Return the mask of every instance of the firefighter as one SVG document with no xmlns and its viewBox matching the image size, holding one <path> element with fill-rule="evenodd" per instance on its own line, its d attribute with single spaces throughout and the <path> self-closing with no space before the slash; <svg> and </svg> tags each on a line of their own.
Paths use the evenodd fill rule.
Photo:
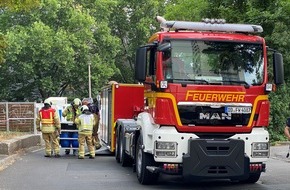
<svg viewBox="0 0 290 190">
<path fill-rule="evenodd" d="M 51 157 L 52 155 L 52 149 L 54 150 L 55 156 L 56 157 L 60 157 L 60 150 L 58 138 L 60 130 L 60 120 L 57 113 L 55 109 L 51 108 L 52 103 L 47 99 L 44 102 L 44 107 L 39 111 L 38 116 L 36 120 L 36 124 L 37 130 L 42 132 L 42 137 L 45 143 L 45 157 Z"/>
<path fill-rule="evenodd" d="M 288 140 L 290 140 L 290 118 L 287 118 L 286 123 L 285 130 L 284 128 L 284 133 Z"/>
<path fill-rule="evenodd" d="M 62 113 L 62 116 L 66 118 L 67 121 L 71 121 L 74 122 L 77 116 L 81 114 L 80 108 L 81 104 L 81 100 L 79 98 L 75 98 L 72 103 L 68 106 L 66 108 Z M 69 138 L 73 138 L 73 136 L 75 136 L 74 132 L 69 132 L 68 135 Z M 70 154 L 70 149 L 66 149 L 65 152 L 66 155 Z M 76 155 L 77 155 L 77 150 L 73 150 L 73 154 Z M 76 128 L 75 122 L 73 125 L 73 128 L 77 129 Z M 72 146 L 71 144 L 68 146 Z"/>
<path fill-rule="evenodd" d="M 90 159 L 94 159 L 95 157 L 95 151 L 92 138 L 93 126 L 97 125 L 96 124 L 96 120 L 95 117 L 90 111 L 88 107 L 89 106 L 83 105 L 81 108 L 81 110 L 82 114 L 75 119 L 75 124 L 77 125 L 78 131 L 79 150 L 79 154 L 78 158 L 80 159 L 84 159 L 85 149 L 85 143 L 87 144 L 89 151 L 90 155 L 89 157 Z"/>
<path fill-rule="evenodd" d="M 93 113 L 94 116 L 96 121 L 96 125 L 94 125 L 93 130 L 92 137 L 93 135 L 93 143 L 96 149 L 100 149 L 101 147 L 100 141 L 98 136 L 99 122 L 99 118 L 100 118 L 99 114 L 99 110 L 97 105 L 95 104 L 93 104 L 93 102 L 91 98 L 84 98 L 82 101 L 82 105 L 84 105 L 88 106 L 89 109 L 91 113 Z"/>
</svg>

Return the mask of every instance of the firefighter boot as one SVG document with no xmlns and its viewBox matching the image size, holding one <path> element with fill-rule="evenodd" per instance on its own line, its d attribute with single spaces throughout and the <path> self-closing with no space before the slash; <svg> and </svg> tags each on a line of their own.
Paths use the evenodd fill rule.
<svg viewBox="0 0 290 190">
<path fill-rule="evenodd" d="M 66 155 L 69 155 L 70 153 L 70 149 L 66 149 L 65 152 Z"/>
<path fill-rule="evenodd" d="M 100 149 L 102 147 L 100 143 L 100 141 L 98 137 L 98 135 L 94 136 L 94 139 L 93 140 L 96 150 Z"/>
</svg>

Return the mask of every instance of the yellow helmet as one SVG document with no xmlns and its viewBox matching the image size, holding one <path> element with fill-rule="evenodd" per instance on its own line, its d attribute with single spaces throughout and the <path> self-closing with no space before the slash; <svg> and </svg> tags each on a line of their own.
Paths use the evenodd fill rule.
<svg viewBox="0 0 290 190">
<path fill-rule="evenodd" d="M 47 104 L 51 106 L 52 104 L 52 103 L 49 99 L 45 99 L 44 104 Z"/>
<path fill-rule="evenodd" d="M 81 104 L 81 100 L 79 98 L 75 98 L 73 101 L 73 105 L 78 106 L 82 105 Z"/>
<path fill-rule="evenodd" d="M 84 105 L 83 105 L 80 110 L 82 111 L 80 112 L 83 112 L 87 110 L 88 111 L 89 110 L 88 106 Z"/>
</svg>

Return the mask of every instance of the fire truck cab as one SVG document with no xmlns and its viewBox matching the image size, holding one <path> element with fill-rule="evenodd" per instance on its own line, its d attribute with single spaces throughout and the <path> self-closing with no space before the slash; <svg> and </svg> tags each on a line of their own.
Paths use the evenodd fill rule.
<svg viewBox="0 0 290 190">
<path fill-rule="evenodd" d="M 163 30 L 152 35 L 147 44 L 139 48 L 136 53 L 135 78 L 140 84 L 121 84 L 115 83 L 103 88 L 101 104 L 100 136 L 111 152 L 115 153 L 116 160 L 124 166 L 132 165 L 140 184 L 148 184 L 156 182 L 160 173 L 175 175 L 182 175 L 185 180 L 197 181 L 207 179 L 227 179 L 253 183 L 259 180 L 261 173 L 265 171 L 266 162 L 269 157 L 269 134 L 267 130 L 269 123 L 270 103 L 267 95 L 273 90 L 273 84 L 268 81 L 268 56 L 273 56 L 274 83 L 278 85 L 284 83 L 283 64 L 283 59 L 281 54 L 267 47 L 264 39 L 256 34 L 264 31 L 260 25 L 240 24 L 228 24 L 221 20 L 206 20 L 202 22 L 168 21 L 161 17 L 157 17 Z"/>
</svg>

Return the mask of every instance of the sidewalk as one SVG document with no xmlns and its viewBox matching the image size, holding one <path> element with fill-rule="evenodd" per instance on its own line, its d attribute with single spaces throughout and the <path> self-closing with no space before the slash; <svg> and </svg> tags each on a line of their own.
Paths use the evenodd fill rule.
<svg viewBox="0 0 290 190">
<path fill-rule="evenodd" d="M 10 165 L 14 163 L 19 156 L 21 155 L 20 152 L 17 152 L 17 153 L 10 155 L 4 155 L 0 154 L 0 172 L 6 168 Z"/>
<path fill-rule="evenodd" d="M 0 142 L 0 171 L 4 169 L 8 166 L 12 164 L 18 157 L 33 147 L 40 147 L 41 143 L 41 136 L 36 134 L 29 134 L 31 135 L 26 135 L 14 138 L 6 141 Z"/>
<path fill-rule="evenodd" d="M 290 163 L 290 155 L 287 159 L 286 156 L 288 152 L 290 153 L 289 149 L 290 143 L 288 142 L 281 142 L 279 145 L 273 146 L 270 147 L 270 158 L 282 160 Z"/>
</svg>

